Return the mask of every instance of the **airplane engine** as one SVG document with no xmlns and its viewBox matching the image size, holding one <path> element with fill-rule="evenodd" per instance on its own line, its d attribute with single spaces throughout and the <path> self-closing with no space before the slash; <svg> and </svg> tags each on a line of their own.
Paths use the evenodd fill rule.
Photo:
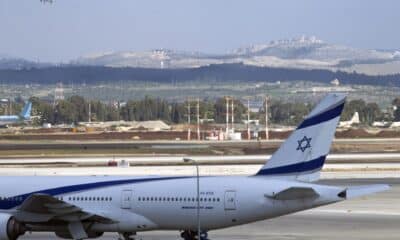
<svg viewBox="0 0 400 240">
<path fill-rule="evenodd" d="M 15 219 L 14 217 L 9 214 L 5 214 L 4 213 L 0 214 L 0 240 L 16 240 L 19 236 L 24 234 L 26 230 L 26 227 Z"/>
</svg>

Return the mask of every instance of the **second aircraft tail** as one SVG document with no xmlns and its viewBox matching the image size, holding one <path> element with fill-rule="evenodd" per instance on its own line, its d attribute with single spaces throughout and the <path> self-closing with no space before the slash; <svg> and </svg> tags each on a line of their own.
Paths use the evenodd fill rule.
<svg viewBox="0 0 400 240">
<path fill-rule="evenodd" d="M 24 107 L 20 114 L 18 115 L 25 120 L 29 120 L 31 116 L 32 104 L 32 102 L 27 102 Z"/>
</svg>

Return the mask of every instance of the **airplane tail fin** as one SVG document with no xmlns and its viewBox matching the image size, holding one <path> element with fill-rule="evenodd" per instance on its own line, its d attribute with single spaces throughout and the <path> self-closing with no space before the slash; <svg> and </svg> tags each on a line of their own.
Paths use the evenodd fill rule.
<svg viewBox="0 0 400 240">
<path fill-rule="evenodd" d="M 18 115 L 25 120 L 29 120 L 29 119 L 31 116 L 32 104 L 31 102 L 27 102 L 24 107 L 20 114 Z"/>
<path fill-rule="evenodd" d="M 344 106 L 346 97 L 345 94 L 333 93 L 327 95 L 311 112 L 299 126 L 294 131 L 290 136 L 272 156 L 268 162 L 260 169 L 256 176 L 269 176 L 289 178 L 295 180 L 310 182 L 318 180 L 322 168 L 334 137 L 335 131 L 342 111 Z"/>
<path fill-rule="evenodd" d="M 351 121 L 352 124 L 359 124 L 360 122 L 359 117 L 359 113 L 357 112 L 355 112 L 350 121 Z"/>
</svg>

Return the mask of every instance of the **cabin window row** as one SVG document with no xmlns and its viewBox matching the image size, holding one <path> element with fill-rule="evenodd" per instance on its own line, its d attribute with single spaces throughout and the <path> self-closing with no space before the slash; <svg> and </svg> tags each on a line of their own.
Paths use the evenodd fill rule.
<svg viewBox="0 0 400 240">
<path fill-rule="evenodd" d="M 69 197 L 68 200 L 71 201 L 112 201 L 112 197 L 99 197 L 83 196 L 80 196 L 76 197 Z"/>
<path fill-rule="evenodd" d="M 0 197 L 0 201 L 23 201 L 23 197 Z"/>
<path fill-rule="evenodd" d="M 138 201 L 165 201 L 170 202 L 168 201 L 174 202 L 172 201 L 179 202 L 197 202 L 198 200 L 197 198 L 191 197 L 138 197 Z M 220 200 L 220 198 L 200 198 L 200 202 L 219 202 Z"/>
</svg>

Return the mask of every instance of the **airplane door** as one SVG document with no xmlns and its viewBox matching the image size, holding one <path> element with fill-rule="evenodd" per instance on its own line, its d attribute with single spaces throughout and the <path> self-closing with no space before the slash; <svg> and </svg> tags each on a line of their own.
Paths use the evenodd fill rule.
<svg viewBox="0 0 400 240">
<path fill-rule="evenodd" d="M 229 190 L 231 191 L 225 191 L 225 198 L 224 202 L 225 206 L 225 210 L 236 210 L 236 191 Z"/>
<path fill-rule="evenodd" d="M 123 190 L 121 194 L 121 208 L 124 209 L 129 209 L 131 208 L 132 194 L 132 190 Z"/>
</svg>

